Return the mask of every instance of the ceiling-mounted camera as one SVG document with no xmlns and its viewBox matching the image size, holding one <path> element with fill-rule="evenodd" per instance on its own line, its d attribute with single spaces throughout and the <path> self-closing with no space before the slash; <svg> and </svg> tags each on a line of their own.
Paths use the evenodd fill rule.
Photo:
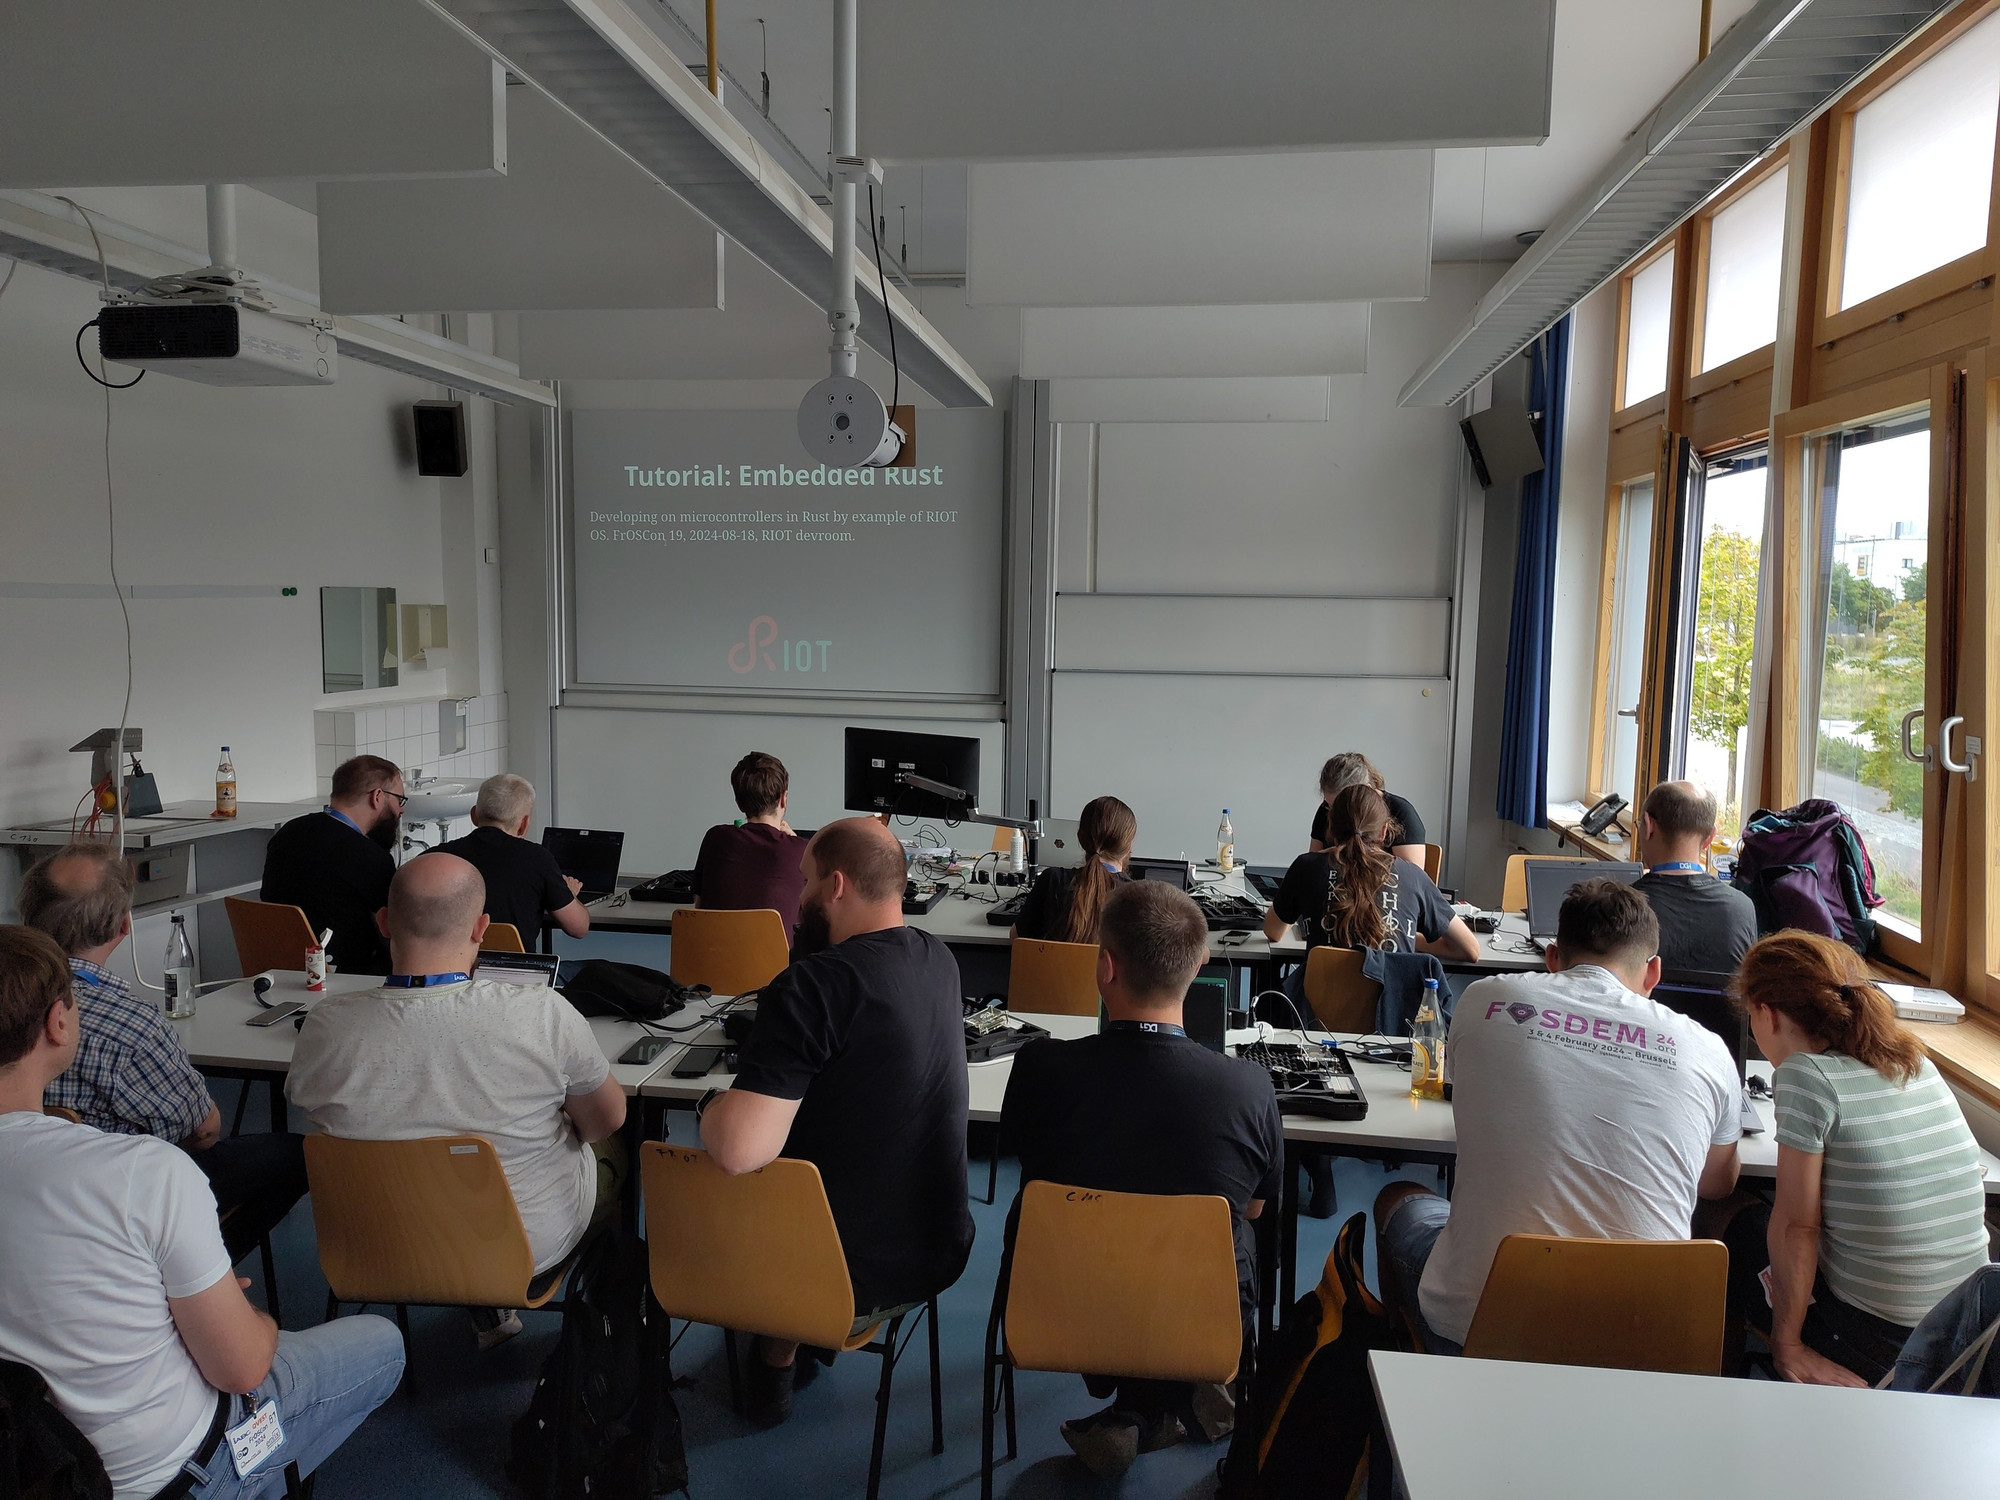
<svg viewBox="0 0 2000 1500">
<path fill-rule="evenodd" d="M 901 452 L 906 435 L 891 418 L 881 398 L 865 381 L 851 375 L 832 375 L 815 384 L 801 403 L 798 419 L 799 436 L 808 453 L 840 467 L 882 467 L 892 464 Z"/>
</svg>

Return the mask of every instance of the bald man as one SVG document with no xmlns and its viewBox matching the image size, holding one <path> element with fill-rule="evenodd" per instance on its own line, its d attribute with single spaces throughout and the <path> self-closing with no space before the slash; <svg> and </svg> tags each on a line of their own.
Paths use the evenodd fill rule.
<svg viewBox="0 0 2000 1500">
<path fill-rule="evenodd" d="M 408 1139 L 459 1134 L 481 1135 L 494 1144 L 519 1210 L 538 1273 L 556 1266 L 614 1205 L 622 1167 L 614 1152 L 591 1149 L 614 1141 L 626 1115 L 626 1100 L 587 1021 L 554 989 L 471 977 L 485 927 L 483 880 L 475 868 L 459 857 L 432 852 L 401 866 L 377 922 L 388 944 L 392 970 L 380 989 L 329 995 L 314 1004 L 299 1034 L 286 1091 L 318 1132 L 359 1139 Z"/>
<path fill-rule="evenodd" d="M 756 1025 L 742 1052 L 733 1087 L 710 1102 L 701 1115 L 702 1140 L 725 1173 L 752 1172 L 782 1154 L 818 1165 L 847 1260 L 858 1315 L 856 1329 L 920 1305 L 954 1283 L 964 1268 L 973 1236 L 966 1185 L 967 1082 L 959 969 L 942 942 L 903 923 L 906 856 L 891 832 L 874 819 L 855 817 L 823 827 L 802 854 L 803 889 L 792 965 L 759 992 Z M 749 1415 L 762 1426 L 788 1418 L 793 1390 L 816 1372 L 816 1360 L 798 1360 L 796 1345 L 760 1337 L 749 1373 Z"/>
<path fill-rule="evenodd" d="M 1733 974 L 1758 934 L 1756 911 L 1750 897 L 1707 872 L 1707 855 L 1717 827 L 1717 803 L 1712 794 L 1684 779 L 1659 783 L 1648 793 L 1639 815 L 1638 842 L 1646 873 L 1634 884 L 1650 904 L 1659 923 L 1659 954 L 1664 970 Z"/>
</svg>

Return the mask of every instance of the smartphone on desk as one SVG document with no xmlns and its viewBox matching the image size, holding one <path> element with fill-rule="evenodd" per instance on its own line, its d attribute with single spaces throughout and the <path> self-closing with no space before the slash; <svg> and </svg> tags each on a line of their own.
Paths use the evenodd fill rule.
<svg viewBox="0 0 2000 1500">
<path fill-rule="evenodd" d="M 296 1016 L 307 1008 L 302 1002 L 291 1002 L 264 1010 L 246 1019 L 246 1024 L 255 1027 L 269 1027 Z"/>
<path fill-rule="evenodd" d="M 670 1038 L 649 1035 L 639 1038 L 616 1059 L 620 1064 L 640 1065 L 652 1062 L 663 1052 L 675 1044 Z"/>
<path fill-rule="evenodd" d="M 686 1079 L 704 1077 L 724 1058 L 729 1049 L 725 1044 L 690 1046 L 685 1053 L 671 1068 L 671 1077 Z"/>
</svg>

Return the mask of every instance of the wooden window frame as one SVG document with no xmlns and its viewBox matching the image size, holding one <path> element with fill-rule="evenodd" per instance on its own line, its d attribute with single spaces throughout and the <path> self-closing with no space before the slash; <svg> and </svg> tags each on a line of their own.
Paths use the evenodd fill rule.
<svg viewBox="0 0 2000 1500">
<path fill-rule="evenodd" d="M 1612 428 L 1619 429 L 1664 414 L 1676 386 L 1676 347 L 1681 335 L 1677 313 L 1682 304 L 1687 268 L 1685 258 L 1678 255 L 1682 247 L 1679 233 L 1669 234 L 1635 261 L 1620 275 L 1617 335 L 1615 348 Z M 1632 283 L 1636 278 L 1667 255 L 1676 255 L 1669 304 L 1668 353 L 1665 388 L 1629 406 L 1625 404 L 1625 384 L 1630 333 Z"/>
<path fill-rule="evenodd" d="M 1616 711 L 1610 699 L 1612 661 L 1618 647 L 1614 635 L 1617 609 L 1616 593 L 1620 568 L 1619 540 L 1622 535 L 1627 490 L 1634 484 L 1650 481 L 1653 473 L 1643 470 L 1609 482 L 1606 494 L 1599 569 L 1600 582 L 1595 630 L 1591 708 L 1586 766 L 1591 803 L 1614 791 L 1627 797 L 1635 807 L 1639 799 L 1637 787 L 1617 787 L 1609 783 L 1605 763 L 1612 716 Z M 1643 600 L 1638 603 L 1642 612 L 1647 606 Z"/>
<path fill-rule="evenodd" d="M 1700 212 L 1694 224 L 1692 281 L 1690 287 L 1687 338 L 1686 390 L 1690 400 L 1708 395 L 1772 368 L 1779 328 L 1774 320 L 1771 341 L 1708 371 L 1700 370 L 1705 335 L 1706 303 L 1713 220 L 1750 192 L 1790 166 L 1790 152 L 1787 144 L 1750 169 Z M 1784 253 L 1781 222 L 1781 284 Z"/>
</svg>

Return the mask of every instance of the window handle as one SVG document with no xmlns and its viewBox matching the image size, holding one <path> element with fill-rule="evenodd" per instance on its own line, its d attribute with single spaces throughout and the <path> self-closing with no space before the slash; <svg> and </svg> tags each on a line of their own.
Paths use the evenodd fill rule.
<svg viewBox="0 0 2000 1500">
<path fill-rule="evenodd" d="M 1901 720 L 1900 745 L 1901 751 L 1906 760 L 1923 766 L 1927 771 L 1932 768 L 1933 750 L 1928 744 L 1921 754 L 1912 748 L 1912 728 L 1923 716 L 1925 710 L 1920 707 L 1907 712 Z"/>
<path fill-rule="evenodd" d="M 1615 711 L 1616 716 L 1630 718 L 1636 721 L 1639 711 L 1635 705 L 1633 708 L 1625 709 L 1620 709 Z"/>
<path fill-rule="evenodd" d="M 1955 762 L 1950 755 L 1950 740 L 1953 729 L 1963 727 L 1964 717 L 1955 715 L 1945 719 L 1939 728 L 1938 761 L 1945 771 L 1960 774 L 1968 774 L 1972 768 L 1969 763 Z"/>
</svg>

